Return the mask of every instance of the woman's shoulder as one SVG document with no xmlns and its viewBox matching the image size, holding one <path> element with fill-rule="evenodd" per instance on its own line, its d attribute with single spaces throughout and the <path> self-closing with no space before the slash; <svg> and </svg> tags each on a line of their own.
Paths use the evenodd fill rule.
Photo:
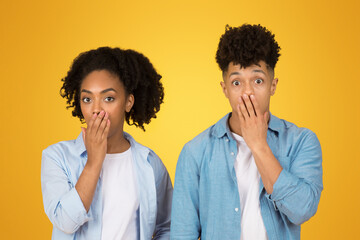
<svg viewBox="0 0 360 240">
<path fill-rule="evenodd" d="M 53 144 L 49 146 L 43 150 L 43 156 L 47 156 L 62 157 L 68 155 L 81 155 L 86 149 L 84 144 L 82 140 L 82 135 L 80 134 L 77 139 L 63 141 Z"/>
<path fill-rule="evenodd" d="M 134 156 L 135 154 L 135 158 L 140 158 L 135 160 L 140 161 L 148 162 L 152 167 L 154 171 L 155 172 L 162 171 L 166 171 L 166 168 L 163 163 L 159 156 L 150 148 L 136 141 L 130 134 L 126 133 L 124 133 L 125 136 L 130 142 L 133 154 Z"/>
</svg>

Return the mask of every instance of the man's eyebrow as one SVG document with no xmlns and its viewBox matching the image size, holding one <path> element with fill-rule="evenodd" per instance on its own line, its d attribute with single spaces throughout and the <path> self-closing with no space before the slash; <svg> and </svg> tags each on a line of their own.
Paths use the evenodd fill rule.
<svg viewBox="0 0 360 240">
<path fill-rule="evenodd" d="M 262 74 L 266 75 L 264 71 L 260 69 L 256 69 L 254 70 L 253 71 L 253 72 L 258 73 L 264 73 Z"/>
<path fill-rule="evenodd" d="M 241 73 L 239 72 L 233 72 L 231 73 L 230 73 L 229 77 L 233 75 L 241 75 Z"/>
<path fill-rule="evenodd" d="M 109 88 L 107 89 L 106 89 L 102 91 L 101 92 L 101 93 L 105 93 L 111 91 L 118 92 L 113 88 Z M 88 90 L 84 89 L 82 89 L 81 92 L 83 92 L 87 93 L 92 94 L 92 92 Z"/>
</svg>

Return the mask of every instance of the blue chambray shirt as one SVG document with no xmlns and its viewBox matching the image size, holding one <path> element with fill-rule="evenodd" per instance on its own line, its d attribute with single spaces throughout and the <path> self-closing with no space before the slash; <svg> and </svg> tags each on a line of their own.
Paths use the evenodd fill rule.
<svg viewBox="0 0 360 240">
<path fill-rule="evenodd" d="M 177 164 L 175 179 L 171 223 L 171 240 L 189 239 L 216 240 L 222 239 L 231 240 L 239 240 L 241 235 L 241 217 L 240 202 L 234 165 L 237 154 L 237 144 L 230 131 L 228 125 L 229 113 L 222 119 L 189 142 L 183 148 Z M 283 168 L 273 188 L 273 193 L 268 196 L 261 180 L 259 196 L 261 212 L 269 240 L 278 239 L 290 240 L 295 239 L 300 239 L 300 224 L 306 221 L 316 213 L 322 189 L 322 156 L 320 144 L 315 134 L 308 129 L 300 128 L 271 114 L 267 135 L 267 141 L 273 153 Z"/>
<path fill-rule="evenodd" d="M 102 218 L 102 209 L 101 176 L 99 179 L 92 203 L 87 213 L 77 192 L 75 186 L 87 160 L 87 154 L 81 133 L 76 140 L 60 142 L 50 146 L 44 150 L 42 155 L 41 176 L 41 182 L 44 207 L 46 213 L 53 225 L 52 239 L 57 240 L 65 240 L 69 239 L 84 240 L 101 240 Z M 169 239 L 170 229 L 170 221 L 172 194 L 173 188 L 167 170 L 159 158 L 151 149 L 138 144 L 129 134 L 124 133 L 125 138 L 130 141 L 134 163 L 137 184 L 138 194 L 140 202 L 139 212 L 140 226 L 140 240 L 156 239 Z"/>
</svg>

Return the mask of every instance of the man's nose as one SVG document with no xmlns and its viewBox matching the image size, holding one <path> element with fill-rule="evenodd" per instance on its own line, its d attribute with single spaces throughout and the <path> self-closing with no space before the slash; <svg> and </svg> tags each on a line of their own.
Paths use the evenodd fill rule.
<svg viewBox="0 0 360 240">
<path fill-rule="evenodd" d="M 245 94 L 249 96 L 253 94 L 254 94 L 254 90 L 250 83 L 246 83 L 243 90 L 243 94 Z"/>
</svg>

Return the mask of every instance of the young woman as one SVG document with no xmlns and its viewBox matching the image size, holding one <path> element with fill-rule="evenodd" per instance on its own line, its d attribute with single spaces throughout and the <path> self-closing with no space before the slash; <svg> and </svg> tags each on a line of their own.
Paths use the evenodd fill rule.
<svg viewBox="0 0 360 240">
<path fill-rule="evenodd" d="M 172 197 L 172 185 L 167 170 L 159 158 L 152 150 L 139 144 L 128 134 L 123 131 L 124 120 L 131 125 L 135 125 L 144 130 L 144 124 L 148 124 L 160 109 L 164 94 L 160 76 L 146 57 L 135 51 L 116 48 L 103 47 L 80 54 L 74 61 L 66 77 L 62 79 L 61 96 L 67 99 L 68 108 L 73 108 L 72 115 L 87 123 L 76 140 L 59 142 L 45 149 L 42 156 L 41 179 L 44 207 L 46 213 L 53 225 L 52 239 L 106 239 L 169 239 L 171 205 Z"/>
</svg>

